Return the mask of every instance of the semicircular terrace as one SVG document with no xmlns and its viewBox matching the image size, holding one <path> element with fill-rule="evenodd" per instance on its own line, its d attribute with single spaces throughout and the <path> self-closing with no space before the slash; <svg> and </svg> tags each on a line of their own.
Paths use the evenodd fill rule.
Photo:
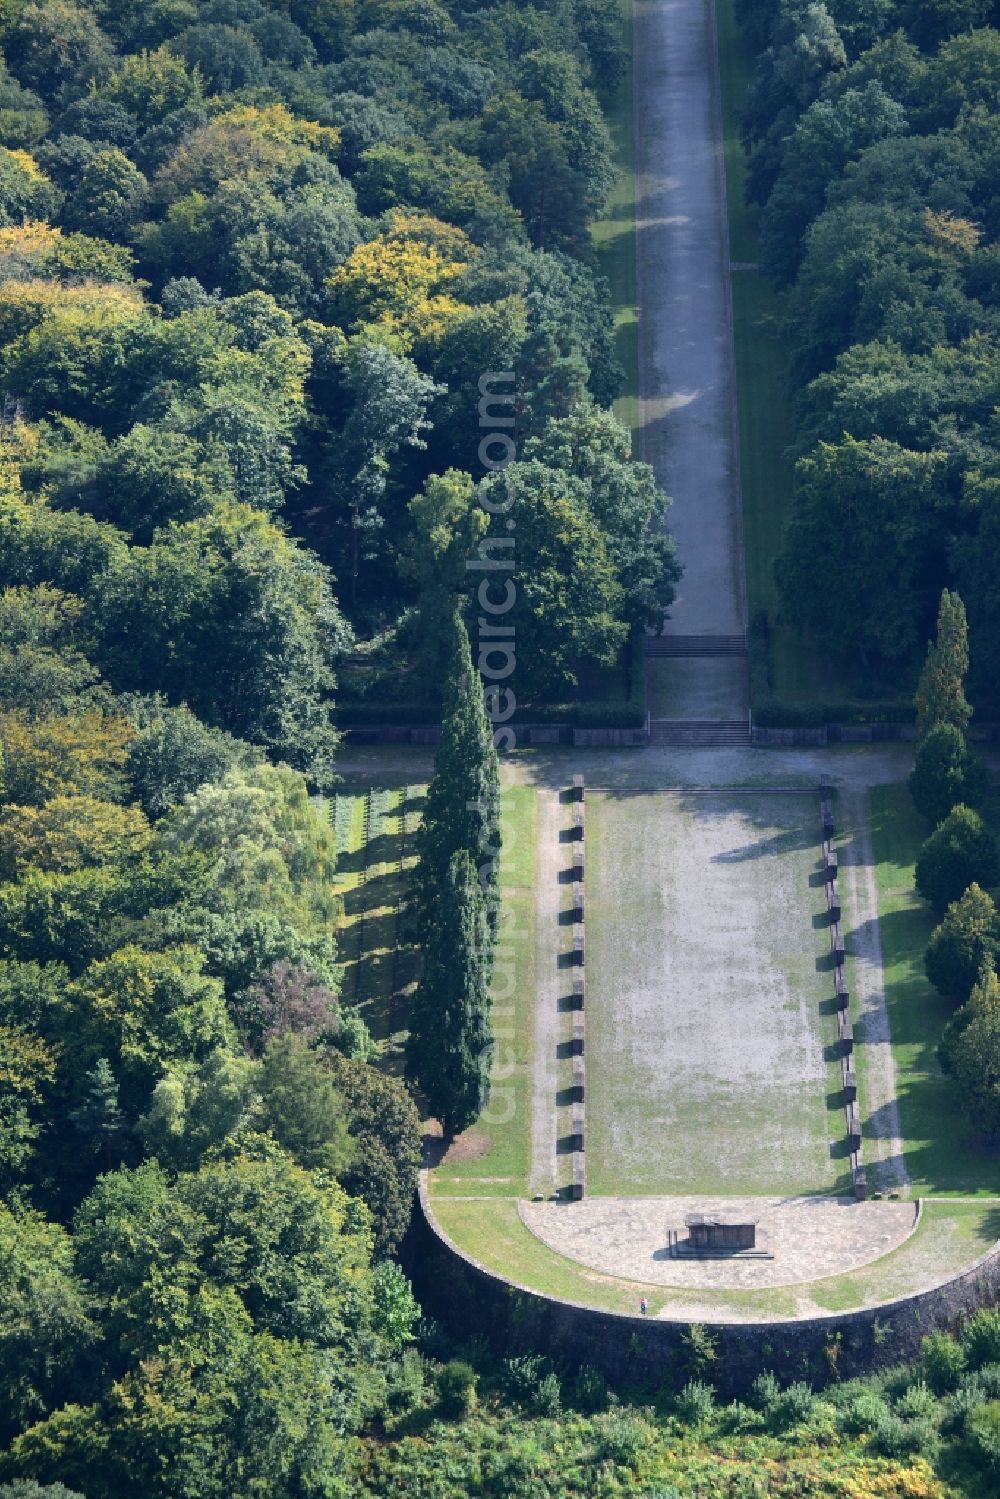
<svg viewBox="0 0 1000 1499">
<path fill-rule="evenodd" d="M 752 1290 L 799 1285 L 853 1272 L 884 1257 L 905 1242 L 915 1230 L 921 1215 L 921 1203 L 908 1201 L 857 1202 L 850 1197 L 595 1197 L 578 1202 L 519 1202 L 519 1214 L 526 1228 L 556 1253 L 605 1275 L 685 1290 Z M 696 1215 L 755 1224 L 754 1250 L 707 1258 L 686 1252 L 688 1218 Z"/>
</svg>

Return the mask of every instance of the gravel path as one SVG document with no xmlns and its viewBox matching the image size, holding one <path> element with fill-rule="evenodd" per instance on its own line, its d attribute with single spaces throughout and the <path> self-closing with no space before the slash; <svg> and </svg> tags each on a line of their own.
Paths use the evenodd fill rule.
<svg viewBox="0 0 1000 1499">
<path fill-rule="evenodd" d="M 557 1169 L 556 1133 L 557 1049 L 559 1034 L 559 976 L 558 959 L 560 944 L 559 912 L 561 899 L 558 877 L 562 860 L 559 830 L 562 821 L 558 790 L 543 789 L 538 794 L 538 841 L 536 853 L 536 1009 L 532 1092 L 531 1158 L 529 1191 L 549 1194 L 555 1190 Z"/>
<path fill-rule="evenodd" d="M 824 896 L 810 881 L 817 864 L 820 834 L 818 796 L 743 792 L 696 795 L 599 793 L 592 788 L 588 803 L 587 927 L 588 931 L 588 1180 L 592 1193 L 833 1193 L 846 1163 L 830 1149 L 843 1137 L 843 1113 L 826 1099 L 840 1078 L 823 1053 L 836 1033 L 826 1009 L 833 982 L 818 966 L 829 947 L 825 929 L 816 927 Z"/>
<path fill-rule="evenodd" d="M 729 257 L 713 0 L 638 0 L 635 6 L 637 225 L 641 452 L 674 502 L 668 518 L 685 570 L 668 628 L 677 634 L 736 633 L 745 626 Z"/>
<path fill-rule="evenodd" d="M 837 788 L 862 788 L 905 781 L 913 766 L 913 745 L 886 743 L 877 745 L 758 749 L 737 747 L 716 749 L 658 746 L 634 749 L 537 748 L 504 760 L 504 781 L 557 788 L 567 785 L 575 772 L 585 772 L 588 786 L 604 785 L 686 787 L 710 786 L 719 787 L 783 785 L 815 789 L 825 779 Z M 391 745 L 380 747 L 348 747 L 338 755 L 337 771 L 344 775 L 399 777 L 413 782 L 429 778 L 433 770 L 434 749 Z M 1000 771 L 1000 754 L 983 746 L 984 759 Z"/>
</svg>

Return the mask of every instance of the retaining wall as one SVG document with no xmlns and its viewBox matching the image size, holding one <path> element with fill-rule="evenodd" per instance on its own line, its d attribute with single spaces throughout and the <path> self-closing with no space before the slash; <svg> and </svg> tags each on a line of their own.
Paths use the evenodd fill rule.
<svg viewBox="0 0 1000 1499">
<path fill-rule="evenodd" d="M 620 728 L 580 728 L 566 724 L 515 724 L 511 725 L 519 746 L 564 745 L 591 747 L 642 747 L 649 743 L 648 727 Z M 440 738 L 440 725 L 345 725 L 341 729 L 347 745 L 376 745 L 385 744 L 436 745 Z"/>
<path fill-rule="evenodd" d="M 593 1364 L 620 1391 L 671 1382 L 679 1386 L 688 1376 L 686 1322 L 601 1311 L 566 1300 L 547 1297 L 501 1277 L 454 1246 L 434 1222 L 422 1178 L 418 1206 L 401 1253 L 423 1308 L 463 1336 L 484 1335 L 501 1356 L 530 1351 L 545 1352 L 566 1370 Z M 768 1368 L 784 1380 L 805 1379 L 817 1385 L 917 1356 L 922 1338 L 934 1329 L 950 1326 L 965 1312 L 1000 1301 L 1000 1244 L 957 1275 L 916 1294 L 872 1308 L 809 1319 L 768 1322 L 709 1324 L 718 1351 L 709 1376 L 725 1399 L 745 1393 L 758 1373 Z"/>
<path fill-rule="evenodd" d="M 886 723 L 852 724 L 832 723 L 809 727 L 779 727 L 752 725 L 751 740 L 754 747 L 783 747 L 822 746 L 839 743 L 914 742 L 917 737 L 915 725 L 911 723 L 888 722 Z M 1000 740 L 1000 724 L 985 724 L 973 726 L 972 737 L 977 740 L 990 743 Z"/>
</svg>

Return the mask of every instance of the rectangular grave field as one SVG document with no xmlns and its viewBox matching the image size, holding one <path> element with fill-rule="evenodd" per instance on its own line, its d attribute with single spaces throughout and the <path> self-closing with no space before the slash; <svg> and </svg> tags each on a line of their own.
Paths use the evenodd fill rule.
<svg viewBox="0 0 1000 1499">
<path fill-rule="evenodd" d="M 586 843 L 587 1191 L 612 1195 L 691 1193 L 818 1193 L 845 1189 L 847 1174 L 830 952 L 822 884 L 818 883 L 820 836 L 818 797 L 806 794 L 588 791 Z"/>
</svg>

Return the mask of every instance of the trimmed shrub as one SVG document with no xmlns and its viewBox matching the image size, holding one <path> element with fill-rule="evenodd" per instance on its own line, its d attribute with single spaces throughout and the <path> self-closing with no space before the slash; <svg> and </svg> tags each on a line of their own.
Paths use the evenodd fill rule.
<svg viewBox="0 0 1000 1499">
<path fill-rule="evenodd" d="M 999 874 L 996 841 L 978 813 L 960 804 L 954 808 L 923 845 L 916 864 L 916 888 L 937 910 L 944 912 L 949 904 L 958 900 L 974 882 L 986 889 L 996 883 Z"/>
</svg>

